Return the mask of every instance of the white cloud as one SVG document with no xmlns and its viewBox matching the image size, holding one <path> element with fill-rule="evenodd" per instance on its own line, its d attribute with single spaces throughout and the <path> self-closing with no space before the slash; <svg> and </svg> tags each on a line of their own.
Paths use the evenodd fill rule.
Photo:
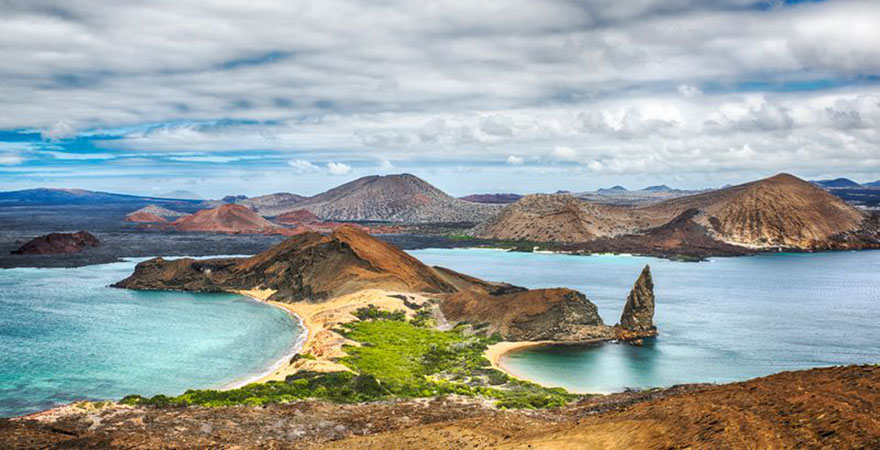
<svg viewBox="0 0 880 450">
<path fill-rule="evenodd" d="M 321 169 L 312 163 L 301 159 L 294 160 L 288 161 L 288 165 L 295 169 L 296 173 L 301 174 L 316 173 Z"/>
<path fill-rule="evenodd" d="M 336 176 L 349 174 L 352 170 L 351 166 L 344 163 L 330 162 L 327 165 L 327 170 L 328 174 Z"/>
<path fill-rule="evenodd" d="M 12 0 L 2 3 L 0 58 L 17 63 L 0 66 L 0 129 L 42 130 L 44 140 L 62 140 L 76 134 L 121 134 L 121 139 L 94 139 L 94 145 L 152 158 L 120 157 L 111 164 L 145 164 L 171 152 L 173 161 L 232 161 L 226 152 L 275 152 L 300 174 L 351 173 L 347 163 L 332 169 L 327 160 L 374 167 L 385 158 L 406 169 L 419 163 L 450 167 L 523 161 L 537 167 L 558 160 L 584 162 L 587 169 L 611 173 L 679 173 L 683 170 L 722 174 L 737 170 L 880 170 L 880 88 L 868 75 L 880 73 L 880 2 L 860 1 L 813 2 L 758 11 L 751 0 L 638 0 L 467 2 L 389 0 L 381 5 L 355 0 L 328 0 L 303 7 L 299 2 L 155 2 L 99 8 L 84 0 Z M 24 147 L 1 153 L 6 161 L 30 160 L 41 148 Z M 831 81 L 831 89 L 810 87 L 811 80 Z M 751 152 L 749 161 L 736 160 L 747 145 Z"/>
<path fill-rule="evenodd" d="M 569 161 L 573 161 L 578 158 L 578 154 L 576 150 L 570 147 L 564 146 L 556 146 L 551 153 L 551 157 L 558 160 Z"/>
<path fill-rule="evenodd" d="M 0 165 L 16 165 L 20 164 L 24 161 L 23 157 L 17 154 L 9 153 L 0 154 Z"/>
<path fill-rule="evenodd" d="M 60 120 L 47 129 L 42 131 L 41 134 L 42 138 L 48 140 L 58 140 L 73 137 L 77 134 L 77 129 L 64 120 Z"/>
<path fill-rule="evenodd" d="M 521 165 L 525 162 L 524 158 L 516 156 L 511 155 L 507 157 L 507 164 L 514 165 Z"/>
</svg>

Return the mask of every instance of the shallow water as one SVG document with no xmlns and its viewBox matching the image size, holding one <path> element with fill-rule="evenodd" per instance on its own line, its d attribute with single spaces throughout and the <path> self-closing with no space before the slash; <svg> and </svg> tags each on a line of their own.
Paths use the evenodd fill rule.
<svg viewBox="0 0 880 450">
<path fill-rule="evenodd" d="M 154 395 L 158 394 L 177 395 L 190 388 L 217 388 L 262 373 L 291 350 L 300 332 L 299 324 L 280 309 L 231 294 L 133 291 L 106 287 L 130 275 L 138 260 L 69 269 L 0 269 L 0 417 L 24 414 L 80 399 L 117 399 L 128 394 Z"/>
<path fill-rule="evenodd" d="M 645 264 L 651 264 L 657 300 L 655 321 L 661 336 L 647 341 L 644 348 L 612 343 L 588 347 L 565 346 L 536 348 L 507 354 L 500 363 L 513 372 L 547 385 L 561 386 L 579 392 L 613 392 L 629 387 L 646 388 L 692 382 L 732 382 L 782 371 L 841 364 L 880 363 L 880 251 L 840 252 L 810 254 L 770 254 L 750 257 L 720 258 L 695 264 L 642 257 L 602 255 L 592 256 L 517 253 L 480 249 L 432 249 L 409 252 L 429 264 L 442 266 L 490 280 L 505 281 L 530 288 L 563 286 L 580 290 L 597 305 L 605 323 L 617 323 L 628 292 Z"/>
</svg>

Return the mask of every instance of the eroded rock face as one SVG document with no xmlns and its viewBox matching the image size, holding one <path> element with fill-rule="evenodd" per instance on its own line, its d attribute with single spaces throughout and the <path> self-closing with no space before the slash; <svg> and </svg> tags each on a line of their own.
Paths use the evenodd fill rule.
<svg viewBox="0 0 880 450">
<path fill-rule="evenodd" d="M 35 238 L 29 241 L 16 250 L 11 252 L 13 254 L 64 254 L 76 253 L 88 248 L 100 246 L 101 242 L 93 235 L 86 231 L 81 231 L 74 233 L 53 233 Z"/>
<path fill-rule="evenodd" d="M 619 326 L 626 332 L 638 333 L 644 336 L 656 334 L 656 328 L 653 323 L 653 319 L 655 306 L 655 299 L 653 291 L 653 282 L 650 270 L 650 266 L 646 265 L 633 287 L 628 297 L 621 317 Z"/>
<path fill-rule="evenodd" d="M 542 340 L 579 341 L 598 338 L 609 339 L 613 337 L 613 330 L 604 324 L 595 307 L 584 295 L 569 289 L 543 289 L 531 290 L 503 283 L 491 283 L 446 269 L 429 267 L 392 245 L 371 236 L 362 230 L 346 226 L 338 229 L 328 236 L 312 233 L 303 233 L 250 258 L 235 258 L 199 260 L 188 259 L 168 260 L 157 258 L 138 264 L 131 276 L 117 283 L 115 287 L 150 290 L 227 291 L 257 289 L 270 289 L 275 291 L 270 299 L 291 302 L 304 301 L 317 302 L 367 289 L 382 289 L 390 291 L 428 293 L 438 301 L 442 313 L 450 322 L 471 324 L 488 334 L 498 333 L 506 340 Z"/>
<path fill-rule="evenodd" d="M 493 295 L 469 289 L 452 295 L 440 304 L 441 311 L 446 319 L 452 322 L 468 322 L 477 328 L 484 329 L 487 335 L 498 333 L 506 340 L 517 341 L 582 341 L 594 339 L 606 339 L 611 337 L 611 328 L 605 325 L 598 313 L 597 307 L 579 292 L 564 288 L 524 290 Z"/>
</svg>

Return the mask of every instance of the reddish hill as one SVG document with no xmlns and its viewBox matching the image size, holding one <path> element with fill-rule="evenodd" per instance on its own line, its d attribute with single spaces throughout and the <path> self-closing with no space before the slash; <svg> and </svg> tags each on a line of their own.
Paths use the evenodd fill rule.
<svg viewBox="0 0 880 450">
<path fill-rule="evenodd" d="M 132 223 L 164 223 L 168 221 L 164 218 L 149 212 L 139 211 L 130 214 L 125 217 L 124 221 Z"/>
<path fill-rule="evenodd" d="M 281 214 L 274 219 L 275 223 L 290 225 L 295 225 L 315 223 L 321 221 L 318 217 L 309 211 L 304 209 L 300 209 Z"/>
<path fill-rule="evenodd" d="M 76 253 L 91 247 L 96 247 L 101 245 L 100 241 L 94 236 L 86 231 L 80 231 L 75 233 L 52 233 L 32 239 L 23 245 L 18 249 L 11 252 L 13 254 L 65 254 Z"/>
<path fill-rule="evenodd" d="M 182 217 L 171 223 L 169 227 L 181 231 L 197 231 L 226 233 L 273 234 L 287 234 L 288 230 L 270 222 L 244 206 L 236 204 L 227 204 L 212 209 L 202 210 L 190 215 Z"/>
</svg>

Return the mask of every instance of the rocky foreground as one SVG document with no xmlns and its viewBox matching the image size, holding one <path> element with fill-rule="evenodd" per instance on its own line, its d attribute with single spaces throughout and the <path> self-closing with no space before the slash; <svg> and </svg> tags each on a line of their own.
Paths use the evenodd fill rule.
<svg viewBox="0 0 880 450">
<path fill-rule="evenodd" d="M 590 397 L 568 406 L 542 410 L 498 410 L 479 400 L 452 396 L 432 399 L 342 405 L 311 401 L 261 407 L 181 408 L 83 404 L 69 406 L 23 418 L 0 420 L 0 441 L 8 448 L 26 449 L 49 448 L 153 448 L 368 449 L 420 448 L 424 449 L 507 448 L 573 449 L 578 448 L 633 449 L 845 448 L 856 449 L 880 449 L 880 421 L 875 410 L 880 401 L 880 366 L 850 366 L 781 373 L 745 382 L 722 385 L 687 385 L 668 389 Z"/>
</svg>

